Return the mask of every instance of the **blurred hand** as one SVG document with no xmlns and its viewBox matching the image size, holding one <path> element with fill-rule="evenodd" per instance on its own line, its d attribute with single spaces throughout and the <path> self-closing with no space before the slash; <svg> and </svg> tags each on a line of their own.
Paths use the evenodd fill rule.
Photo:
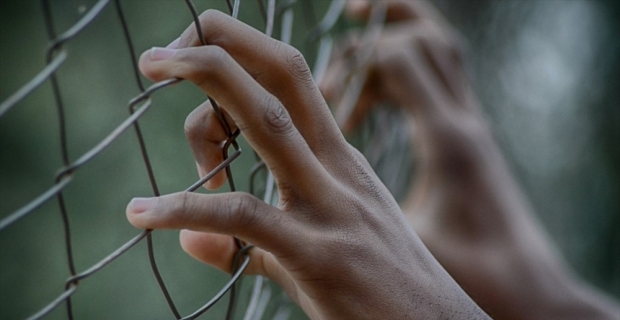
<svg viewBox="0 0 620 320">
<path fill-rule="evenodd" d="M 182 229 L 181 244 L 189 254 L 226 272 L 230 272 L 232 258 L 237 248 L 231 234 L 256 246 L 250 253 L 249 273 L 264 275 L 276 281 L 312 318 L 365 319 L 409 318 L 487 318 L 484 314 L 457 285 L 429 253 L 406 221 L 396 202 L 376 176 L 363 157 L 344 140 L 314 82 L 302 55 L 292 47 L 272 39 L 244 24 L 216 11 L 206 11 L 200 18 L 207 46 L 202 46 L 192 25 L 167 48 L 154 48 L 141 55 L 140 64 L 141 71 L 154 82 L 176 77 L 192 81 L 216 101 L 272 171 L 278 187 L 280 203 L 275 208 L 248 194 L 234 193 L 207 195 L 180 193 L 154 198 L 135 198 L 127 207 L 127 217 L 135 227 L 157 229 Z M 186 131 L 202 176 L 221 162 L 222 144 L 227 138 L 209 105 L 205 103 L 187 117 Z M 225 181 L 221 175 L 207 186 L 216 189 Z"/>
<path fill-rule="evenodd" d="M 614 308 L 572 277 L 564 264 L 551 248 L 550 242 L 532 217 L 526 201 L 515 184 L 484 120 L 464 68 L 460 38 L 440 15 L 425 1 L 388 1 L 387 24 L 376 43 L 362 43 L 360 34 L 354 33 L 337 52 L 320 86 L 326 99 L 338 105 L 347 84 L 347 76 L 358 62 L 352 61 L 357 50 L 374 50 L 367 67 L 368 77 L 359 100 L 350 113 L 336 109 L 337 120 L 345 132 L 353 130 L 367 114 L 370 108 L 385 100 L 403 109 L 415 125 L 415 141 L 417 160 L 416 179 L 407 199 L 402 205 L 402 211 L 430 251 L 463 288 L 490 316 L 500 319 L 613 318 Z M 371 9 L 369 1 L 349 1 L 347 13 L 356 19 L 367 19 Z"/>
<path fill-rule="evenodd" d="M 407 111 L 430 120 L 446 121 L 445 114 L 455 114 L 453 117 L 471 115 L 470 111 L 477 106 L 462 64 L 462 45 L 459 37 L 433 8 L 422 1 L 381 1 L 387 8 L 386 19 L 388 24 L 384 26 L 382 35 L 375 42 L 365 43 L 361 33 L 354 30 L 336 51 L 327 72 L 320 85 L 321 91 L 329 102 L 340 102 L 353 67 L 368 70 L 368 78 L 356 106 L 350 114 L 341 114 L 340 109 L 335 110 L 339 124 L 346 133 L 359 124 L 370 107 L 387 100 L 406 109 Z M 367 19 L 370 14 L 369 1 L 348 1 L 347 13 L 355 19 Z M 365 56 L 358 51 L 372 51 L 370 62 L 363 66 L 365 61 L 356 61 L 361 56 Z M 338 118 L 339 114 L 347 117 Z"/>
</svg>

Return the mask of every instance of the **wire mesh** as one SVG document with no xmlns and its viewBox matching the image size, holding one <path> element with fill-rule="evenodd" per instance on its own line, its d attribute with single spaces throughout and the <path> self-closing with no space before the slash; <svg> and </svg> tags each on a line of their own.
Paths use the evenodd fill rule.
<svg viewBox="0 0 620 320">
<path fill-rule="evenodd" d="M 65 289 L 48 304 L 33 314 L 29 319 L 40 319 L 65 303 L 68 319 L 74 319 L 71 296 L 78 291 L 80 282 L 84 281 L 107 266 L 140 242 L 147 241 L 151 268 L 173 316 L 177 319 L 194 319 L 207 311 L 229 291 L 232 291 L 226 318 L 233 318 L 237 294 L 236 287 L 249 263 L 248 251 L 253 247 L 236 240 L 239 250 L 234 258 L 231 278 L 221 290 L 201 307 L 184 317 L 178 310 L 160 274 L 156 263 L 152 238 L 152 230 L 145 230 L 99 261 L 86 270 L 78 271 L 75 265 L 70 222 L 67 212 L 63 191 L 72 181 L 78 169 L 87 164 L 113 143 L 132 126 L 135 131 L 154 197 L 159 196 L 160 192 L 155 177 L 145 142 L 138 121 L 152 106 L 152 94 L 180 82 L 180 79 L 170 79 L 156 83 L 146 89 L 140 78 L 134 46 L 120 0 L 99 0 L 72 26 L 58 35 L 51 13 L 51 1 L 41 0 L 41 6 L 44 16 L 49 42 L 46 54 L 46 66 L 27 83 L 0 104 L 0 117 L 3 116 L 47 81 L 51 82 L 58 118 L 58 128 L 60 135 L 60 147 L 63 166 L 59 171 L 52 186 L 33 200 L 7 215 L 0 222 L 0 232 L 5 230 L 56 196 L 63 221 L 66 256 L 70 276 L 65 283 Z M 141 93 L 131 100 L 128 105 L 130 115 L 102 140 L 88 151 L 72 161 L 69 153 L 65 115 L 65 108 L 57 74 L 60 67 L 67 61 L 68 53 L 63 46 L 83 31 L 110 6 L 114 6 L 119 21 L 122 27 L 132 63 L 136 83 Z M 233 132 L 221 113 L 216 101 L 209 99 L 228 137 L 223 149 L 224 161 L 204 177 L 187 188 L 186 191 L 194 191 L 222 170 L 227 172 L 229 189 L 234 192 L 235 186 L 230 165 L 242 153 L 236 139 L 240 135 L 238 130 Z M 290 42 L 293 24 L 293 12 L 292 7 L 297 1 L 281 1 L 276 4 L 276 0 L 258 1 L 265 24 L 265 33 L 271 37 L 277 17 L 281 17 L 281 41 Z M 271 294 L 262 277 L 256 277 L 251 299 L 243 319 L 260 319 Z M 325 39 L 328 32 L 342 11 L 344 0 L 335 0 L 329 13 L 322 25 L 316 27 L 322 32 L 311 40 Z M 204 45 L 198 13 L 191 0 L 186 0 L 185 4 L 192 15 L 197 30 Z M 240 8 L 240 0 L 226 1 L 231 16 L 236 18 Z M 274 192 L 273 179 L 269 177 L 265 191 L 265 200 L 271 202 Z M 268 170 L 259 158 L 252 175 L 253 178 L 256 172 Z M 326 63 L 329 52 L 322 48 L 321 60 Z M 281 316 L 286 314 L 285 308 L 277 312 Z M 312 6 L 311 0 L 305 4 Z"/>
<path fill-rule="evenodd" d="M 208 301 L 189 315 L 181 315 L 159 271 L 155 258 L 152 230 L 144 230 L 96 263 L 82 271 L 77 270 L 71 235 L 72 228 L 64 195 L 65 188 L 72 183 L 77 172 L 121 137 L 130 127 L 134 128 L 145 169 L 154 196 L 159 196 L 160 192 L 140 125 L 139 120 L 153 106 L 152 95 L 182 81 L 181 79 L 169 79 L 145 87 L 139 73 L 134 45 L 120 0 L 99 0 L 86 11 L 75 24 L 59 34 L 56 29 L 49 0 L 40 0 L 49 42 L 45 53 L 46 66 L 21 88 L 0 103 L 0 118 L 8 113 L 47 81 L 51 84 L 58 118 L 59 146 L 63 166 L 56 175 L 52 186 L 35 198 L 0 220 L 0 233 L 18 222 L 23 218 L 30 215 L 47 202 L 56 197 L 63 222 L 64 242 L 70 277 L 66 280 L 64 290 L 55 298 L 32 314 L 28 319 L 41 319 L 64 304 L 66 308 L 68 320 L 74 318 L 72 296 L 78 291 L 80 283 L 103 269 L 141 242 L 147 243 L 149 261 L 153 274 L 173 316 L 177 319 L 195 319 L 206 312 L 230 291 L 230 295 L 226 315 L 227 320 L 234 317 L 241 276 L 251 261 L 247 252 L 253 247 L 235 238 L 239 250 L 235 254 L 229 281 Z M 66 112 L 61 88 L 57 74 L 60 67 L 71 58 L 64 46 L 90 26 L 92 22 L 108 10 L 113 6 L 117 19 L 121 26 L 133 68 L 136 84 L 141 92 L 127 104 L 129 116 L 92 148 L 75 159 L 71 157 L 67 141 Z M 344 9 L 345 0 L 331 0 L 324 16 L 318 22 L 313 9 L 313 0 L 256 0 L 264 23 L 264 33 L 271 37 L 278 26 L 280 31 L 279 39 L 287 44 L 291 42 L 294 18 L 293 7 L 299 3 L 304 6 L 304 23 L 310 27 L 304 42 L 305 51 L 316 50 L 316 58 L 313 70 L 315 80 L 319 81 L 327 68 L 334 40 L 331 33 Z M 223 148 L 223 162 L 184 191 L 194 192 L 221 171 L 226 171 L 229 189 L 235 191 L 235 183 L 230 164 L 238 158 L 242 151 L 238 142 L 239 130 L 233 131 L 222 114 L 216 101 L 209 98 L 217 116 L 228 137 Z M 267 284 L 267 280 L 259 276 L 255 280 L 243 319 L 262 319 L 268 301 L 275 300 L 280 301 L 273 319 L 286 319 L 290 313 L 290 307 L 274 294 Z M 255 154 L 256 161 L 249 176 L 250 193 L 261 196 L 266 203 L 277 204 L 277 193 L 274 186 L 274 179 L 261 159 Z M 380 33 L 385 13 L 383 6 L 377 4 L 372 12 L 365 37 L 367 44 L 355 61 L 361 62 L 358 69 L 363 70 L 370 57 L 372 43 Z M 366 76 L 366 71 L 356 71 L 345 95 L 343 112 L 348 112 L 357 99 Z M 178 1 L 191 12 L 198 35 L 205 45 L 198 13 L 192 0 Z M 221 0 L 226 2 L 230 15 L 237 19 L 241 5 L 241 0 Z M 260 187 L 257 177 L 260 172 L 267 177 L 264 185 Z"/>
</svg>

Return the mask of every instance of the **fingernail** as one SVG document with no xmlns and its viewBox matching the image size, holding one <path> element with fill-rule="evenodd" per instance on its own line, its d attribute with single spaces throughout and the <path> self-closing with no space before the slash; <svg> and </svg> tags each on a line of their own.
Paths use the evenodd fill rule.
<svg viewBox="0 0 620 320">
<path fill-rule="evenodd" d="M 173 49 L 177 49 L 180 41 L 180 38 L 178 38 L 176 39 L 167 46 L 166 48 Z"/>
<path fill-rule="evenodd" d="M 168 59 L 172 57 L 176 54 L 177 50 L 173 49 L 157 47 L 153 47 L 150 51 L 149 57 L 151 61 L 163 60 Z"/>
<path fill-rule="evenodd" d="M 129 208 L 132 213 L 141 213 L 146 211 L 150 209 L 153 205 L 156 199 L 154 198 L 134 198 L 130 201 Z"/>
</svg>

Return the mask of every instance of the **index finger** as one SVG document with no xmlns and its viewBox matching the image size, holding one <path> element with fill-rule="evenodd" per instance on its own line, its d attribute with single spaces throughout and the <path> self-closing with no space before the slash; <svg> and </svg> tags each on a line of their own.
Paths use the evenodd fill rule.
<svg viewBox="0 0 620 320">
<path fill-rule="evenodd" d="M 278 99 L 287 109 L 295 125 L 314 153 L 318 155 L 325 154 L 328 149 L 338 153 L 346 142 L 340 133 L 327 106 L 315 84 L 309 68 L 300 52 L 293 47 L 269 37 L 261 32 L 225 14 L 215 10 L 208 10 L 199 16 L 202 34 L 207 45 L 214 45 L 223 49 L 249 74 L 264 88 Z M 178 40 L 172 43 L 169 47 L 177 49 L 198 46 L 202 43 L 193 24 L 186 29 Z"/>
<path fill-rule="evenodd" d="M 293 123 L 287 111 L 278 99 L 267 92 L 221 48 L 216 46 L 203 46 L 176 50 L 172 49 L 154 48 L 144 53 L 140 59 L 140 68 L 144 75 L 155 81 L 173 78 L 186 79 L 193 82 L 217 102 L 227 112 L 249 143 L 258 153 L 272 171 L 277 182 L 282 185 L 304 174 L 304 182 L 296 187 L 296 192 L 302 193 L 308 189 L 307 195 L 325 180 L 324 170 Z"/>
</svg>

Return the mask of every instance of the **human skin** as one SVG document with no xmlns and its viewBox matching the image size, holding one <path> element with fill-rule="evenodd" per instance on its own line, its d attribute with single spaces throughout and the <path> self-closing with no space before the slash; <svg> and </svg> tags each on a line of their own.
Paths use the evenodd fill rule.
<svg viewBox="0 0 620 320">
<path fill-rule="evenodd" d="M 463 46 L 458 36 L 438 12 L 423 1 L 391 1 L 387 15 L 389 21 L 377 43 L 373 43 L 374 55 L 368 66 L 369 76 L 360 99 L 350 115 L 338 119 L 344 130 L 349 131 L 357 126 L 371 107 L 386 101 L 401 108 L 415 126 L 416 166 L 417 176 L 409 193 L 401 207 L 408 221 L 434 256 L 474 300 L 492 317 L 498 319 L 620 319 L 620 306 L 588 286 L 572 274 L 534 218 L 529 205 L 517 186 L 482 114 L 465 71 L 462 50 Z M 348 55 L 361 47 L 359 36 L 352 36 L 332 61 L 321 87 L 328 101 L 339 101 L 351 64 Z M 369 14 L 370 7 L 367 1 L 351 1 L 347 8 L 350 16 L 364 20 Z"/>
<path fill-rule="evenodd" d="M 240 192 L 205 195 L 189 193 L 177 193 L 154 198 L 135 198 L 127 206 L 127 218 L 135 227 L 147 229 L 181 229 L 181 245 L 191 256 L 230 273 L 232 258 L 237 249 L 231 235 L 256 246 L 250 252 L 249 273 L 267 276 L 277 282 L 310 317 L 316 319 L 423 319 L 446 318 L 488 319 L 487 315 L 473 302 L 431 255 L 407 221 L 397 203 L 377 177 L 361 154 L 345 141 L 313 80 L 304 58 L 296 49 L 275 40 L 220 12 L 207 10 L 200 19 L 207 45 L 202 47 L 192 25 L 167 48 L 152 48 L 140 57 L 140 69 L 150 80 L 157 81 L 176 77 L 191 81 L 216 101 L 273 173 L 280 198 L 277 207 L 266 204 L 252 195 Z M 226 137 L 209 104 L 205 103 L 192 112 L 186 121 L 186 132 L 202 176 L 221 162 L 221 146 Z M 224 181 L 224 176 L 220 175 L 206 186 L 217 189 Z"/>
</svg>

